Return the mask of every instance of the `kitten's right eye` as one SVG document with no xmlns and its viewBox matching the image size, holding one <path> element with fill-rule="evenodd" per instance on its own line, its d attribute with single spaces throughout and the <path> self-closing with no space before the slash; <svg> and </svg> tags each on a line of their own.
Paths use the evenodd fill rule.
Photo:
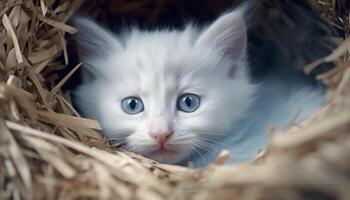
<svg viewBox="0 0 350 200">
<path fill-rule="evenodd" d="M 128 114 L 137 114 L 143 111 L 144 111 L 144 107 L 143 103 L 141 99 L 137 97 L 128 97 L 124 99 L 123 99 L 121 103 L 121 104 L 123 111 L 127 113 Z"/>
</svg>

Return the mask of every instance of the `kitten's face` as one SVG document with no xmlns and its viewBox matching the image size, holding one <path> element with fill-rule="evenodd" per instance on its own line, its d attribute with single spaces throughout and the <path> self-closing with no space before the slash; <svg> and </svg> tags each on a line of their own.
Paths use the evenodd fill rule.
<svg viewBox="0 0 350 200">
<path fill-rule="evenodd" d="M 249 83 L 244 70 L 246 64 L 244 59 L 245 37 L 229 39 L 228 43 L 234 41 L 237 46 L 225 48 L 223 39 L 228 39 L 226 35 L 219 37 L 223 30 L 218 30 L 217 24 L 222 25 L 219 19 L 202 34 L 196 34 L 192 27 L 183 32 L 170 31 L 147 33 L 134 31 L 124 39 L 125 46 L 120 45 L 116 39 L 104 32 L 105 45 L 109 45 L 105 37 L 113 44 L 103 56 L 86 58 L 90 69 L 95 75 L 95 79 L 80 86 L 76 92 L 77 102 L 83 112 L 90 116 L 98 119 L 102 125 L 106 136 L 111 139 L 115 139 L 123 143 L 129 149 L 161 162 L 172 163 L 177 163 L 190 156 L 207 151 L 216 151 L 221 148 L 213 141 L 213 137 L 220 138 L 231 133 L 234 127 L 234 122 L 242 115 L 249 104 L 253 89 Z M 232 57 L 225 56 L 230 53 L 234 53 Z M 238 37 L 237 34 L 231 37 Z"/>
</svg>

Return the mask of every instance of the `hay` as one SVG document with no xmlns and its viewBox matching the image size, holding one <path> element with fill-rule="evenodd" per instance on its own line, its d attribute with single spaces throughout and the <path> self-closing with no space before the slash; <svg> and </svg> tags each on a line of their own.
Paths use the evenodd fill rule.
<svg viewBox="0 0 350 200">
<path fill-rule="evenodd" d="M 333 62 L 336 67 L 316 77 L 329 85 L 329 95 L 330 103 L 318 113 L 300 125 L 288 128 L 285 134 L 272 134 L 272 141 L 270 147 L 251 162 L 234 167 L 223 165 L 228 156 L 227 152 L 223 152 L 215 163 L 204 169 L 196 169 L 160 164 L 132 153 L 108 145 L 98 132 L 100 125 L 94 120 L 81 118 L 71 105 L 68 94 L 62 92 L 61 87 L 78 68 L 79 64 L 56 84 L 48 72 L 54 72 L 69 64 L 68 50 L 65 35 L 77 33 L 76 29 L 66 23 L 85 1 L 53 1 L 9 0 L 0 2 L 0 15 L 2 23 L 0 29 L 0 199 L 174 199 L 345 199 L 350 196 L 350 165 L 348 161 L 350 157 L 350 61 L 349 56 L 350 42 L 346 39 L 349 29 L 349 10 L 345 8 L 347 1 L 324 1 L 308 0 L 306 4 L 321 17 L 317 23 L 328 24 L 329 27 L 343 31 L 343 35 L 334 35 L 334 44 L 342 44 L 328 56 L 320 59 L 306 66 L 305 71 L 310 72 L 325 62 Z"/>
</svg>

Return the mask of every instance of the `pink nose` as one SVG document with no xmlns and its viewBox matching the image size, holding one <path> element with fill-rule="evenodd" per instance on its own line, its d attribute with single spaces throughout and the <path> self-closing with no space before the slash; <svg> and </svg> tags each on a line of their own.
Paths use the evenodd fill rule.
<svg viewBox="0 0 350 200">
<path fill-rule="evenodd" d="M 160 144 L 162 145 L 166 143 L 168 141 L 172 134 L 173 133 L 169 131 L 167 132 L 150 132 L 150 136 L 156 141 Z"/>
</svg>

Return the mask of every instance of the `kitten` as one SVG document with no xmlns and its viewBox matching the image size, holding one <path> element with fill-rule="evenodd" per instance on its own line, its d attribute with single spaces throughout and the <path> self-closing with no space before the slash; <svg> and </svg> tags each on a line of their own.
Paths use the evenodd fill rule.
<svg viewBox="0 0 350 200">
<path fill-rule="evenodd" d="M 76 38 L 80 49 L 80 56 L 85 68 L 93 74 L 93 80 L 86 81 L 75 90 L 74 95 L 77 106 L 86 116 L 96 118 L 102 125 L 104 135 L 109 139 L 114 139 L 124 144 L 127 149 L 161 162 L 175 164 L 185 164 L 191 160 L 195 166 L 202 166 L 211 162 L 222 149 L 228 149 L 232 152 L 230 163 L 240 162 L 251 158 L 269 143 L 265 128 L 271 123 L 281 128 L 296 114 L 301 106 L 306 106 L 302 113 L 302 119 L 323 105 L 322 99 L 323 91 L 307 84 L 297 78 L 291 80 L 300 84 L 291 84 L 282 79 L 270 77 L 253 84 L 247 72 L 247 29 L 244 15 L 245 9 L 240 8 L 223 15 L 206 28 L 200 29 L 190 24 L 183 30 L 170 30 L 142 31 L 135 28 L 118 36 L 102 28 L 87 18 L 75 17 L 74 24 L 80 31 Z"/>
</svg>

